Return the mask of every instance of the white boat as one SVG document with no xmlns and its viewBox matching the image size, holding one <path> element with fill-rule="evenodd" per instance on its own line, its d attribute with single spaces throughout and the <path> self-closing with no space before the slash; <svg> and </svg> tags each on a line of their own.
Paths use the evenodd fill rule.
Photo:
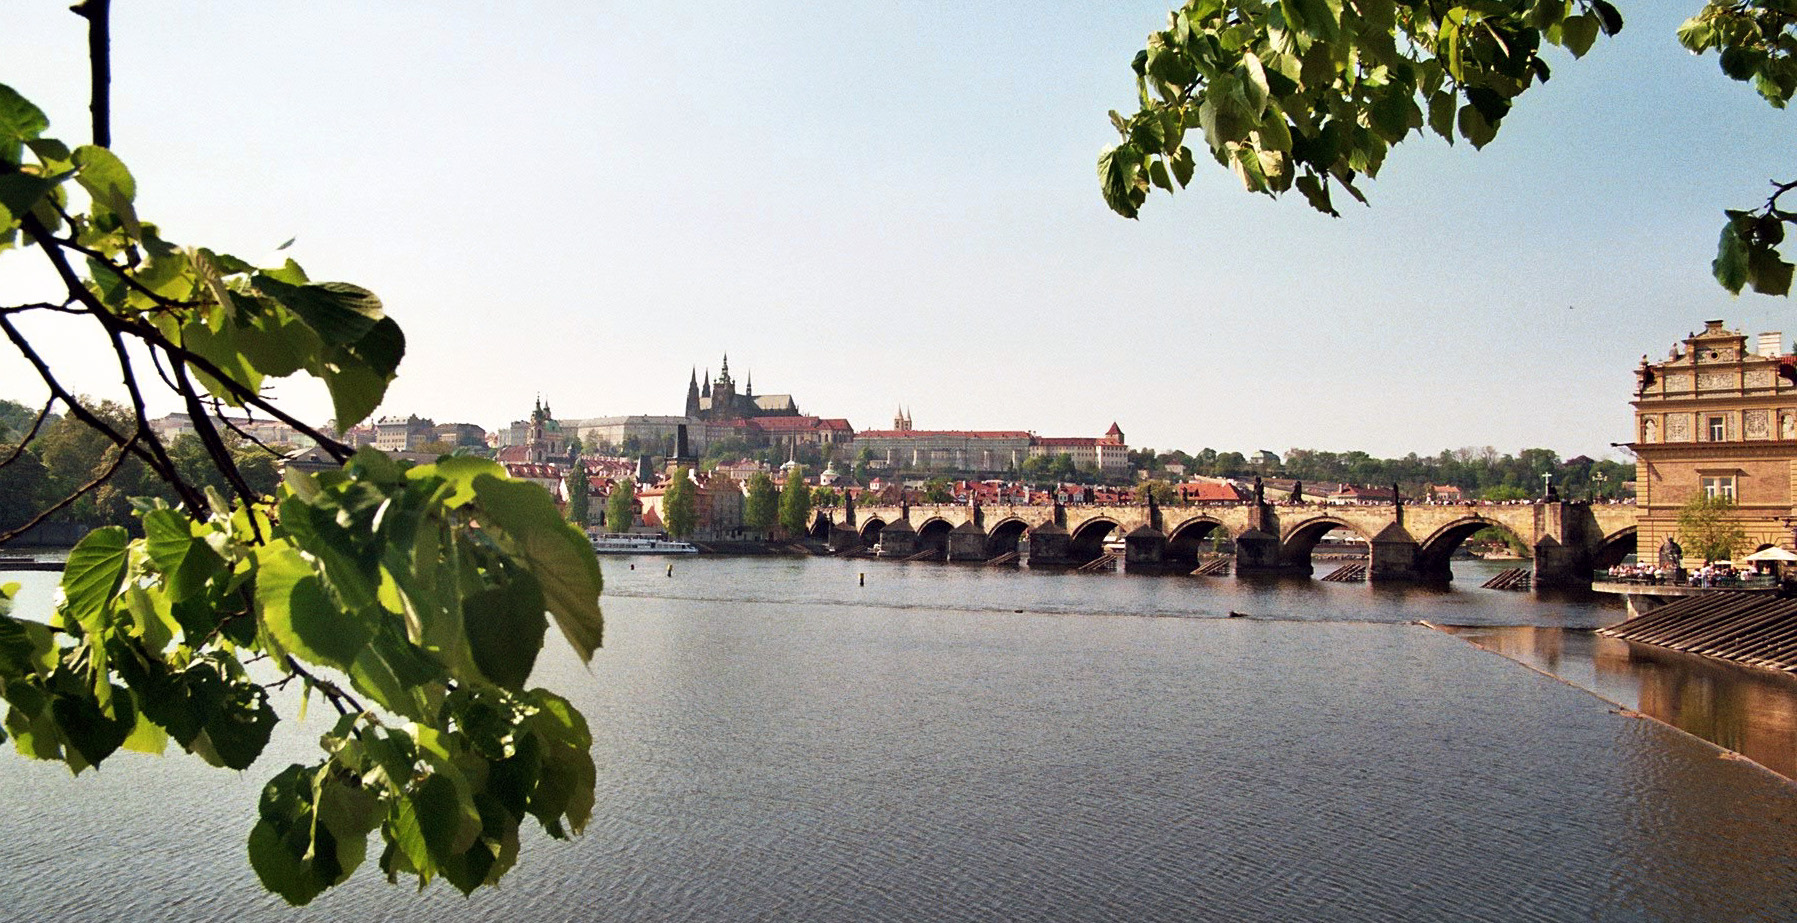
<svg viewBox="0 0 1797 923">
<path fill-rule="evenodd" d="M 600 554 L 698 554 L 698 548 L 691 543 L 664 539 L 644 535 L 617 533 L 598 533 L 589 535 L 594 552 Z"/>
</svg>

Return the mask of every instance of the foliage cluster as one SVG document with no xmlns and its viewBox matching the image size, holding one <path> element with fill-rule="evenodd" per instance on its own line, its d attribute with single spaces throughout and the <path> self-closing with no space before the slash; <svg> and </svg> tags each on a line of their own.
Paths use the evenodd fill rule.
<svg viewBox="0 0 1797 923">
<path fill-rule="evenodd" d="M 1688 559 L 1694 558 L 1709 561 L 1728 560 L 1747 543 L 1747 537 L 1742 527 L 1733 517 L 1736 505 L 1732 498 L 1723 495 L 1707 496 L 1699 490 L 1681 508 L 1678 519 L 1677 533 Z"/>
<path fill-rule="evenodd" d="M 1233 172 L 1248 191 L 1277 196 L 1295 187 L 1319 211 L 1338 216 L 1334 189 L 1366 204 L 1359 182 L 1377 175 L 1390 148 L 1416 132 L 1482 147 L 1493 140 L 1518 97 L 1552 75 L 1543 51 L 1557 45 L 1577 58 L 1591 50 L 1599 35 L 1616 35 L 1624 25 L 1620 12 L 1606 0 L 1185 0 L 1133 59 L 1139 110 L 1130 116 L 1109 113 L 1120 142 L 1103 150 L 1097 165 L 1102 197 L 1117 214 L 1135 219 L 1153 187 L 1172 193 L 1192 180 L 1196 159 L 1186 137 L 1195 133 L 1212 159 Z M 1712 0 L 1678 30 L 1677 41 L 1695 53 L 1718 51 L 1721 70 L 1733 79 L 1751 82 L 1770 105 L 1782 109 L 1797 90 L 1797 9 L 1787 0 Z M 1729 290 L 1788 296 L 1794 266 L 1778 250 L 1797 215 L 1778 204 L 1797 182 L 1774 182 L 1772 195 L 1758 208 L 1727 210 L 1712 274 Z"/>
<path fill-rule="evenodd" d="M 811 494 L 804 481 L 804 468 L 799 466 L 788 469 L 786 485 L 780 493 L 779 524 L 789 536 L 802 537 L 808 532 L 812 505 Z"/>
<path fill-rule="evenodd" d="M 1179 464 L 1187 474 L 1227 477 L 1263 476 L 1298 479 L 1318 488 L 1337 483 L 1388 485 L 1397 481 L 1410 493 L 1419 494 L 1425 486 L 1456 486 L 1481 499 L 1521 499 L 1540 495 L 1543 485 L 1542 475 L 1549 473 L 1563 498 L 1619 497 L 1623 482 L 1634 479 L 1633 465 L 1607 460 L 1595 461 L 1583 456 L 1562 460 L 1554 450 L 1538 448 L 1524 449 L 1514 456 L 1489 447 L 1444 450 L 1435 456 L 1407 455 L 1399 459 L 1378 459 L 1363 451 L 1336 452 L 1293 448 L 1273 464 L 1253 464 L 1237 452 L 1220 453 L 1208 448 L 1194 454 L 1181 451 L 1163 452 L 1145 448 L 1130 455 L 1140 468 L 1153 474 L 1166 471 L 1169 464 Z"/>
<path fill-rule="evenodd" d="M 628 532 L 635 522 L 636 512 L 635 483 L 633 479 L 625 478 L 615 482 L 607 499 L 605 514 L 605 529 L 610 532 L 619 533 Z"/>
<path fill-rule="evenodd" d="M 772 530 L 779 521 L 780 491 L 770 476 L 764 472 L 756 472 L 748 479 L 743 511 L 743 523 L 748 530 L 765 533 Z"/>
<path fill-rule="evenodd" d="M 681 465 L 670 479 L 665 489 L 662 507 L 664 525 L 670 535 L 677 538 L 686 538 L 694 533 L 698 520 L 696 494 L 696 486 L 691 478 L 689 469 Z"/>
<path fill-rule="evenodd" d="M 136 495 L 142 538 L 114 525 L 94 530 L 70 552 L 55 612 L 47 623 L 0 614 L 0 698 L 7 706 L 0 738 L 28 757 L 61 761 L 78 774 L 124 749 L 160 752 L 171 743 L 209 763 L 241 771 L 256 762 L 281 718 L 276 703 L 320 697 L 338 713 L 316 762 L 280 769 L 264 790 L 247 846 L 262 884 L 296 905 L 349 878 L 377 835 L 379 865 L 389 878 L 444 879 L 463 891 L 497 881 L 517 859 L 520 825 L 532 818 L 554 837 L 581 830 L 593 806 L 594 770 L 586 721 L 563 697 L 527 685 L 551 619 L 584 662 L 601 642 L 600 571 L 589 546 L 539 486 L 509 479 L 494 462 L 458 457 L 408 469 L 374 450 L 353 451 L 283 412 L 266 397 L 266 381 L 302 373 L 323 382 L 343 428 L 362 420 L 380 403 L 404 353 L 404 336 L 370 291 L 346 283 L 313 281 L 293 260 L 269 269 L 205 247 L 177 245 L 135 210 L 137 180 L 109 147 L 105 0 L 83 0 L 74 10 L 89 19 L 94 60 L 94 143 L 72 147 L 45 135 L 49 119 L 10 87 L 0 86 L 0 251 L 29 248 L 48 260 L 63 288 L 53 300 L 0 307 L 0 330 L 52 395 L 0 463 L 9 472 L 35 458 L 50 485 L 27 524 L 59 514 L 109 516 L 110 493 Z M 92 325 L 121 376 L 128 403 L 109 406 L 69 393 L 20 328 L 27 315 Z M 314 475 L 292 470 L 276 485 L 242 461 L 224 432 L 225 408 L 277 418 L 305 434 L 344 467 Z M 191 443 L 166 444 L 149 425 L 145 389 L 159 380 L 182 404 L 197 430 Z M 64 417 L 30 437 L 60 407 Z"/>
</svg>

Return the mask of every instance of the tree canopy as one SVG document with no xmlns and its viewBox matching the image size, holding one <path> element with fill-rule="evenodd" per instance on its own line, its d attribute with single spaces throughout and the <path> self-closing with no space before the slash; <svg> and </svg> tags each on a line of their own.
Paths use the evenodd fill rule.
<svg viewBox="0 0 1797 923">
<path fill-rule="evenodd" d="M 788 469 L 786 481 L 780 495 L 779 524 L 790 536 L 803 536 L 808 532 L 812 503 L 811 492 L 804 480 L 804 470 L 802 466 L 795 466 Z"/>
<path fill-rule="evenodd" d="M 606 530 L 612 532 L 628 532 L 634 523 L 636 505 L 634 480 L 625 478 L 614 483 L 606 503 L 605 522 Z"/>
<path fill-rule="evenodd" d="M 697 526 L 696 484 L 692 481 L 688 467 L 680 466 L 668 482 L 663 498 L 663 520 L 669 534 L 677 539 L 692 536 Z"/>
<path fill-rule="evenodd" d="M 1543 52 L 1556 45 L 1577 58 L 1591 51 L 1599 36 L 1618 34 L 1623 16 L 1606 0 L 1464 0 L 1430 3 L 1390 0 L 1188 0 L 1170 14 L 1166 28 L 1151 34 L 1133 62 L 1140 108 L 1131 116 L 1109 113 L 1121 140 L 1099 156 L 1098 171 L 1104 201 L 1120 215 L 1135 218 L 1155 186 L 1170 193 L 1192 181 L 1196 158 L 1186 138 L 1196 134 L 1213 161 L 1232 171 L 1247 190 L 1276 197 L 1296 187 L 1314 209 L 1337 216 L 1337 191 L 1366 204 L 1362 179 L 1376 177 L 1391 146 L 1426 132 L 1481 148 L 1493 140 L 1518 97 L 1553 73 Z M 1773 107 L 1782 108 L 1797 89 L 1797 9 L 1787 0 L 1712 0 L 1678 30 L 1677 40 L 1693 52 L 1717 51 L 1724 74 L 1751 83 Z M 1797 213 L 1780 209 L 1779 198 L 1797 184 L 1786 181 L 1758 208 L 1728 210 L 1712 272 L 1729 291 L 1788 295 L 1793 267 L 1779 252 L 1787 224 L 1797 222 Z"/>
<path fill-rule="evenodd" d="M 765 532 L 772 529 L 779 520 L 780 491 L 766 472 L 755 472 L 749 477 L 743 508 L 743 521 L 746 528 L 756 531 Z"/>
<path fill-rule="evenodd" d="M 580 832 L 592 811 L 595 773 L 586 721 L 562 696 L 527 684 L 551 620 L 584 662 L 601 643 L 600 570 L 584 535 L 564 521 L 547 492 L 482 459 L 451 457 L 409 468 L 372 449 L 354 450 L 281 410 L 267 395 L 267 382 L 301 373 L 323 382 L 342 428 L 364 420 L 381 401 L 405 351 L 405 337 L 372 292 L 349 283 L 313 280 L 294 260 L 269 268 L 203 246 L 179 245 L 137 210 L 138 180 L 110 146 L 106 0 L 84 0 L 73 9 L 89 21 L 93 70 L 92 143 L 72 145 L 48 136 L 48 116 L 14 90 L 0 84 L 0 261 L 32 253 L 48 261 L 62 288 L 43 302 L 0 306 L 0 330 L 52 395 L 25 429 L 39 428 L 59 407 L 65 414 L 45 435 L 45 457 L 90 475 L 78 483 L 56 483 L 41 507 L 0 539 L 80 503 L 129 505 L 140 519 L 141 539 L 114 525 L 93 530 L 69 553 L 58 602 L 47 623 L 0 612 L 0 696 L 7 704 L 1 738 L 27 757 L 61 761 L 78 774 L 124 749 L 160 752 L 172 745 L 213 765 L 242 771 L 255 764 L 281 719 L 274 690 L 290 688 L 330 704 L 338 720 L 319 737 L 321 757 L 277 771 L 263 791 L 248 838 L 248 857 L 262 885 L 298 905 L 354 874 L 378 834 L 378 865 L 389 878 L 445 879 L 464 892 L 495 882 L 518 860 L 519 826 L 532 819 L 554 838 Z M 124 385 L 124 403 L 102 404 L 69 392 L 20 327 L 22 317 L 47 316 L 96 326 Z M 343 466 L 311 475 L 291 468 L 278 485 L 235 454 L 226 409 L 284 421 Z M 146 393 L 159 385 L 182 404 L 195 429 L 191 444 L 165 441 L 149 424 Z M 0 461 L 9 470 L 31 454 L 13 450 Z M 0 610 L 19 587 L 0 586 Z"/>
<path fill-rule="evenodd" d="M 1735 504 L 1732 498 L 1720 495 L 1709 496 L 1698 490 L 1681 509 L 1678 518 L 1678 536 L 1682 541 L 1687 554 L 1709 561 L 1728 560 L 1746 544 L 1747 537 L 1741 525 L 1733 519 Z"/>
</svg>

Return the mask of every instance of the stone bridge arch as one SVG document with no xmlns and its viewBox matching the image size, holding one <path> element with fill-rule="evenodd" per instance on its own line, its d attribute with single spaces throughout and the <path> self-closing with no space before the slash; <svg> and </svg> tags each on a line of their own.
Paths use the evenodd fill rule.
<svg viewBox="0 0 1797 923">
<path fill-rule="evenodd" d="M 1639 553 L 1637 534 L 1637 526 L 1630 525 L 1604 537 L 1592 554 L 1591 566 L 1593 570 L 1604 570 L 1622 563 L 1627 556 Z"/>
<path fill-rule="evenodd" d="M 1309 574 L 1314 570 L 1311 557 L 1316 545 L 1330 532 L 1339 529 L 1352 533 L 1371 550 L 1372 538 L 1358 525 L 1345 517 L 1329 514 L 1322 514 L 1305 519 L 1285 529 L 1280 539 L 1279 560 L 1281 565 L 1295 573 Z"/>
<path fill-rule="evenodd" d="M 986 549 L 989 557 L 994 557 L 1019 551 L 1021 540 L 1031 527 L 1030 523 L 1018 517 L 1012 516 L 1003 519 L 990 527 L 986 541 Z"/>
<path fill-rule="evenodd" d="M 932 516 L 917 526 L 916 548 L 918 552 L 929 550 L 941 552 L 946 555 L 948 549 L 949 537 L 956 524 L 941 516 Z"/>
<path fill-rule="evenodd" d="M 879 542 L 881 533 L 886 525 L 885 521 L 878 517 L 868 517 L 862 523 L 859 532 L 862 543 L 868 548 Z"/>
<path fill-rule="evenodd" d="M 1439 527 L 1419 543 L 1416 558 L 1416 568 L 1419 575 L 1426 579 L 1437 580 L 1451 580 L 1451 558 L 1469 537 L 1487 528 L 1495 529 L 1516 540 L 1522 547 L 1531 548 L 1532 544 L 1529 537 L 1518 533 L 1510 524 L 1498 519 L 1470 514 Z"/>
<path fill-rule="evenodd" d="M 1168 530 L 1165 558 L 1169 563 L 1196 564 L 1199 557 L 1218 534 L 1233 539 L 1228 525 L 1207 515 L 1199 515 L 1180 522 Z"/>
<path fill-rule="evenodd" d="M 1101 556 L 1104 552 L 1103 544 L 1112 533 L 1122 534 L 1122 523 L 1105 516 L 1092 516 L 1079 523 L 1071 532 L 1070 547 L 1070 557 L 1077 562 L 1091 561 Z"/>
</svg>

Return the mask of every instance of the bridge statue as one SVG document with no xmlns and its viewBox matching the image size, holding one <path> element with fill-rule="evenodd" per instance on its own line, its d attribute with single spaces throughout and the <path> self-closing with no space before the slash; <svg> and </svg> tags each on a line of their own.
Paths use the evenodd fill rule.
<svg viewBox="0 0 1797 923">
<path fill-rule="evenodd" d="M 1253 485 L 1253 490 L 1254 500 L 1257 504 L 1261 504 L 1265 503 L 1264 492 L 1264 486 L 1262 478 L 1257 475 L 1254 480 Z"/>
<path fill-rule="evenodd" d="M 1682 566 L 1682 547 L 1678 544 L 1673 536 L 1669 535 L 1658 549 L 1658 565 L 1663 568 L 1676 569 Z"/>
</svg>

